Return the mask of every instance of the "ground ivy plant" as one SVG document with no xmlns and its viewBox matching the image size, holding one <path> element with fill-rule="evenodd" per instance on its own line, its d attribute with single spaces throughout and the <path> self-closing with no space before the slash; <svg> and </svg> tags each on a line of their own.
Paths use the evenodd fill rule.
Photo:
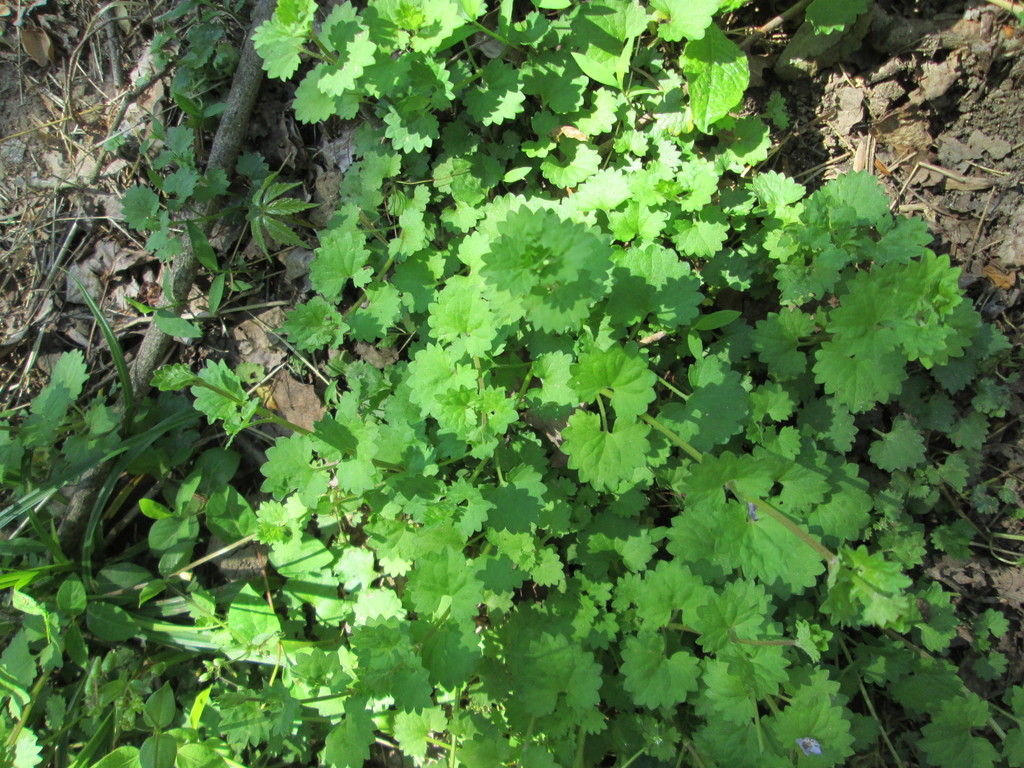
<svg viewBox="0 0 1024 768">
<path fill-rule="evenodd" d="M 376 743 L 398 750 L 418 766 L 842 766 L 858 754 L 891 765 L 1024 765 L 1024 688 L 990 701 L 965 685 L 950 651 L 959 629 L 974 629 L 980 675 L 1000 677 L 991 642 L 1007 631 L 1003 615 L 961 616 L 946 591 L 918 571 L 929 552 L 965 550 L 970 533 L 952 523 L 924 532 L 979 477 L 984 436 L 1007 406 L 992 360 L 1006 344 L 963 297 L 948 258 L 931 252 L 925 223 L 893 216 L 883 188 L 867 173 L 845 175 L 812 192 L 777 172 L 755 170 L 769 154 L 769 129 L 758 116 L 735 116 L 748 83 L 746 60 L 722 21 L 743 2 L 503 2 L 494 10 L 480 0 L 375 0 L 361 10 L 343 2 L 322 16 L 313 0 L 284 0 L 254 38 L 270 77 L 297 81 L 294 113 L 304 123 L 355 121 L 356 164 L 346 171 L 334 220 L 320 233 L 309 277 L 316 294 L 289 313 L 282 331 L 295 348 L 331 371 L 327 415 L 310 430 L 294 425 L 267 450 L 258 504 L 231 487 L 239 459 L 230 446 L 213 450 L 158 504 L 149 503 L 148 567 L 118 572 L 83 610 L 86 630 L 109 642 L 138 637 L 196 654 L 195 672 L 135 690 L 138 742 L 113 746 L 109 765 L 315 764 L 362 767 Z M 197 408 L 229 437 L 279 417 L 249 391 L 260 371 L 217 361 L 200 370 L 168 365 L 154 382 L 164 391 L 189 390 Z M 264 578 L 229 582 L 192 565 L 210 534 L 227 543 L 258 542 L 266 556 Z"/>
</svg>

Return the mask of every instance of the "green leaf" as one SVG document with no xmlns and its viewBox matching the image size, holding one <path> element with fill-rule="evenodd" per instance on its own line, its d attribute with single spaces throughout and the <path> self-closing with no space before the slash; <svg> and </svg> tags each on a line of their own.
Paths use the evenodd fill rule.
<svg viewBox="0 0 1024 768">
<path fill-rule="evenodd" d="M 329 732 L 326 739 L 323 757 L 326 764 L 332 768 L 363 768 L 370 756 L 369 747 L 375 741 L 373 720 L 367 708 L 366 699 L 352 698 L 345 701 L 343 720 Z"/>
<path fill-rule="evenodd" d="M 329 40 L 333 50 L 340 52 L 338 60 L 321 74 L 318 84 L 319 91 L 331 96 L 340 96 L 346 91 L 354 88 L 365 67 L 373 63 L 376 46 L 370 39 L 370 33 L 360 24 L 355 7 L 346 3 L 334 7 L 322 26 L 321 35 Z"/>
<path fill-rule="evenodd" d="M 601 84 L 621 89 L 631 53 L 632 39 L 643 32 L 646 26 L 647 14 L 635 0 L 628 2 L 610 2 L 604 0 L 583 5 L 573 21 L 574 46 L 579 48 L 570 54 L 583 72 Z"/>
<path fill-rule="evenodd" d="M 868 10 L 871 4 L 871 0 L 815 0 L 807 8 L 804 15 L 806 21 L 811 24 L 816 34 L 825 35 L 842 31 L 852 25 L 860 15 Z"/>
<path fill-rule="evenodd" d="M 54 433 L 72 405 L 78 398 L 88 377 L 87 370 L 82 353 L 76 350 L 61 355 L 53 369 L 50 380 L 40 393 L 33 398 L 30 405 L 31 417 L 24 423 L 28 443 L 49 444 L 57 437 Z"/>
<path fill-rule="evenodd" d="M 692 256 L 704 258 L 710 258 L 720 251 L 729 235 L 730 228 L 725 213 L 715 206 L 708 206 L 701 211 L 697 217 L 677 219 L 674 225 L 675 233 L 672 241 L 683 256 Z"/>
<path fill-rule="evenodd" d="M 130 615 L 122 608 L 106 602 L 97 601 L 89 603 L 86 613 L 86 622 L 90 631 L 102 640 L 110 642 L 122 642 L 132 638 L 138 633 L 139 629 Z"/>
<path fill-rule="evenodd" d="M 70 617 L 79 616 L 86 608 L 87 604 L 86 591 L 81 581 L 76 577 L 72 577 L 62 582 L 57 594 L 57 604 L 60 611 Z"/>
<path fill-rule="evenodd" d="M 224 296 L 226 281 L 226 276 L 224 272 L 216 275 L 212 281 L 208 298 L 208 307 L 211 314 L 216 315 L 220 308 Z"/>
<path fill-rule="evenodd" d="M 891 431 L 869 446 L 869 456 L 876 466 L 887 471 L 905 470 L 921 464 L 925 457 L 925 446 L 923 437 L 907 418 L 898 418 L 893 424 Z"/>
<path fill-rule="evenodd" d="M 177 391 L 194 383 L 197 378 L 185 364 L 173 364 L 163 366 L 155 372 L 151 384 L 162 391 Z"/>
<path fill-rule="evenodd" d="M 177 752 L 177 743 L 174 737 L 168 734 L 155 733 L 145 739 L 139 751 L 139 762 L 143 768 L 174 768 Z"/>
<path fill-rule="evenodd" d="M 882 553 L 869 551 L 864 545 L 855 548 L 845 547 L 841 554 L 841 566 L 822 609 L 840 622 L 849 623 L 859 619 L 868 624 L 904 631 L 909 622 L 918 616 L 915 596 L 906 591 L 911 582 L 898 564 L 886 560 Z"/>
<path fill-rule="evenodd" d="M 313 458 L 312 442 L 308 436 L 299 434 L 283 439 L 279 439 L 273 447 L 267 450 L 267 461 L 260 469 L 266 478 L 261 487 L 264 492 L 273 494 L 275 498 L 282 499 L 293 491 L 299 491 L 299 498 L 307 507 L 315 507 L 320 497 L 327 491 L 330 476 L 318 466 L 312 464 Z"/>
<path fill-rule="evenodd" d="M 689 88 L 690 104 L 693 120 L 698 129 L 705 133 L 712 133 L 711 126 L 738 106 L 749 83 L 749 67 L 745 54 L 713 23 L 708 28 L 703 38 L 689 41 L 684 50 L 682 64 Z"/>
<path fill-rule="evenodd" d="M 393 731 L 395 737 L 398 741 L 404 755 L 414 760 L 421 761 L 426 757 L 427 751 L 428 737 L 435 733 L 440 734 L 447 730 L 448 721 L 444 711 L 439 707 L 432 707 L 422 711 L 413 713 L 401 712 L 396 713 L 394 722 Z"/>
<path fill-rule="evenodd" d="M 790 692 L 790 705 L 768 723 L 768 729 L 779 742 L 791 747 L 793 751 L 799 754 L 796 744 L 798 739 L 812 738 L 819 742 L 822 752 L 818 762 L 824 766 L 844 766 L 854 754 L 854 737 L 851 731 L 850 714 L 844 706 L 845 698 L 840 692 L 839 682 L 830 680 L 826 671 L 818 670 L 811 675 L 809 680 Z M 809 763 L 810 759 L 800 755 L 799 760 Z"/>
<path fill-rule="evenodd" d="M 258 646 L 277 636 L 281 630 L 281 622 L 263 596 L 257 592 L 247 583 L 232 601 L 227 613 L 227 626 L 239 641 L 249 646 Z"/>
<path fill-rule="evenodd" d="M 328 69 L 328 64 L 320 63 L 306 74 L 296 89 L 293 104 L 296 119 L 305 124 L 312 124 L 325 121 L 335 116 L 350 119 L 358 109 L 359 100 L 352 93 L 341 96 L 329 96 L 319 89 L 319 79 Z"/>
<path fill-rule="evenodd" d="M 781 210 L 793 205 L 803 198 L 806 189 L 794 180 L 773 170 L 756 174 L 751 182 L 751 186 L 761 205 L 774 215 L 778 215 Z"/>
<path fill-rule="evenodd" d="M 489 304 L 485 298 L 485 285 L 482 280 L 463 276 L 456 276 L 449 279 L 443 290 L 437 296 L 437 300 L 428 307 L 429 315 L 428 321 L 434 337 L 450 346 L 454 357 L 464 353 L 473 356 L 484 356 L 490 351 L 498 330 Z"/>
<path fill-rule="evenodd" d="M 109 753 L 92 765 L 92 768 L 141 768 L 141 762 L 138 748 L 131 746 L 122 746 Z"/>
<path fill-rule="evenodd" d="M 565 188 L 574 187 L 594 175 L 599 169 L 601 160 L 598 151 L 586 144 L 573 142 L 560 144 L 562 159 L 550 154 L 541 164 L 541 173 L 554 185 Z"/>
<path fill-rule="evenodd" d="M 469 114 L 485 126 L 496 125 L 512 119 L 522 110 L 526 98 L 519 80 L 519 72 L 500 59 L 493 59 L 480 72 L 482 84 L 467 93 L 464 98 Z"/>
<path fill-rule="evenodd" d="M 613 346 L 605 350 L 594 349 L 580 356 L 580 361 L 571 367 L 572 376 L 571 385 L 577 392 L 581 400 L 591 402 L 597 399 L 603 389 L 611 389 L 610 400 L 618 420 L 617 424 L 635 421 L 637 417 L 646 412 L 648 404 L 655 398 L 654 387 L 657 377 L 647 366 L 646 357 L 634 343 L 623 346 Z"/>
<path fill-rule="evenodd" d="M 29 646 L 28 639 L 24 630 L 15 634 L 8 644 L 0 658 L 0 683 L 11 698 L 12 712 L 17 707 L 22 707 L 28 704 L 31 699 L 29 689 L 36 677 L 37 661 Z"/>
<path fill-rule="evenodd" d="M 163 308 L 156 310 L 153 319 L 159 329 L 169 336 L 186 339 L 195 339 L 203 337 L 202 331 L 194 324 L 169 309 Z"/>
<path fill-rule="evenodd" d="M 644 483 L 649 477 L 646 467 L 650 448 L 647 438 L 651 429 L 646 424 L 617 422 L 612 432 L 602 431 L 600 415 L 577 410 L 568 420 L 568 424 L 562 433 L 564 440 L 562 448 L 569 456 L 569 467 L 578 471 L 582 480 L 591 484 L 598 490 L 621 493 L 638 484 Z"/>
<path fill-rule="evenodd" d="M 253 43 L 257 51 L 264 60 L 263 67 L 271 78 L 289 79 L 298 67 L 300 62 L 300 53 L 309 33 L 317 7 L 315 0 L 280 0 L 272 18 L 261 25 L 253 34 Z"/>
<path fill-rule="evenodd" d="M 197 743 L 186 743 L 178 748 L 176 763 L 176 768 L 224 768 L 227 764 L 224 757 L 217 753 L 213 747 Z"/>
<path fill-rule="evenodd" d="M 157 730 L 167 729 L 173 721 L 176 711 L 175 697 L 168 681 L 163 686 L 152 694 L 146 701 L 142 711 L 148 726 Z"/>
<path fill-rule="evenodd" d="M 449 614 L 456 622 L 465 622 L 477 614 L 478 605 L 482 600 L 482 585 L 476 576 L 475 571 L 462 554 L 451 549 L 447 549 L 440 553 L 436 552 L 418 561 L 409 575 L 408 592 L 413 608 L 419 615 L 438 619 Z"/>
<path fill-rule="evenodd" d="M 236 434 L 248 424 L 258 404 L 256 400 L 250 401 L 242 386 L 239 376 L 228 368 L 225 362 L 222 360 L 215 363 L 208 363 L 198 377 L 202 384 L 196 384 L 191 387 L 190 391 L 195 398 L 195 408 L 204 413 L 211 424 L 220 419 L 230 434 Z"/>
<path fill-rule="evenodd" d="M 199 173 L 194 169 L 184 166 L 169 174 L 163 181 L 162 190 L 166 195 L 173 197 L 178 201 L 183 201 L 192 196 L 200 179 Z M 176 209 L 180 203 L 175 202 L 171 209 Z"/>
<path fill-rule="evenodd" d="M 899 353 L 889 352 L 874 356 L 855 356 L 848 353 L 845 346 L 834 341 L 825 341 L 817 352 L 814 368 L 815 380 L 823 385 L 827 393 L 834 395 L 836 401 L 846 406 L 855 414 L 864 412 L 878 403 L 885 403 L 898 394 L 906 377 L 905 360 Z"/>
<path fill-rule="evenodd" d="M 421 653 L 424 665 L 430 676 L 431 682 L 450 690 L 466 683 L 472 678 L 483 655 L 479 638 L 470 627 L 452 624 L 445 622 L 436 627 L 432 624 L 425 623 L 420 627 L 427 633 L 423 636 Z"/>
<path fill-rule="evenodd" d="M 357 225 L 358 219 L 354 216 L 346 216 L 341 224 L 320 234 L 321 243 L 310 266 L 310 280 L 314 288 L 328 301 L 338 301 L 350 280 L 356 288 L 367 286 L 372 276 L 372 271 L 365 268 L 370 258 L 370 253 L 366 246 L 365 236 L 359 230 Z"/>
<path fill-rule="evenodd" d="M 140 231 L 151 229 L 155 229 L 158 225 L 156 217 L 159 207 L 159 198 L 154 191 L 146 187 L 134 186 L 125 192 L 122 198 L 122 211 L 126 223 L 135 230 Z"/>
<path fill-rule="evenodd" d="M 692 654 L 681 650 L 666 656 L 665 641 L 661 634 L 653 632 L 643 632 L 638 635 L 626 638 L 622 652 L 623 663 L 621 668 L 625 689 L 631 693 L 636 704 L 647 708 L 670 707 L 685 701 L 688 693 L 697 690 L 699 662 Z"/>
<path fill-rule="evenodd" d="M 933 713 L 931 722 L 923 727 L 918 744 L 928 760 L 928 764 L 945 768 L 990 768 L 995 765 L 999 755 L 988 739 L 973 734 L 972 730 L 986 727 L 991 716 L 986 702 L 971 692 L 956 699 L 936 702 L 936 709 Z"/>
<path fill-rule="evenodd" d="M 771 313 L 763 320 L 757 322 L 754 334 L 754 346 L 763 361 L 770 366 L 776 380 L 783 381 L 799 377 L 807 370 L 807 354 L 800 349 L 802 340 L 811 336 L 815 329 L 813 316 L 795 309 L 789 309 L 778 313 Z"/>
<path fill-rule="evenodd" d="M 401 111 L 393 105 L 384 116 L 384 121 L 387 126 L 384 133 L 392 142 L 396 150 L 407 153 L 421 152 L 431 146 L 440 132 L 438 121 L 432 113 L 419 109 L 420 105 L 408 106 Z"/>
<path fill-rule="evenodd" d="M 683 39 L 692 40 L 700 39 L 711 24 L 712 18 L 719 8 L 720 0 L 652 0 L 651 5 L 656 11 L 655 17 L 659 22 L 658 35 L 661 39 L 670 42 L 677 42 Z"/>
<path fill-rule="evenodd" d="M 750 400 L 738 373 L 719 358 L 705 358 L 689 368 L 687 375 L 693 394 L 683 403 L 666 403 L 659 412 L 658 418 L 663 424 L 674 430 L 679 437 L 702 453 L 716 446 L 724 444 L 742 429 L 749 416 Z"/>
<path fill-rule="evenodd" d="M 306 303 L 298 305 L 295 309 L 288 313 L 285 323 L 281 326 L 281 330 L 288 335 L 290 341 L 301 350 L 312 350 L 324 347 L 337 347 L 342 344 L 349 327 L 342 318 L 341 314 L 322 297 L 316 296 Z"/>
</svg>

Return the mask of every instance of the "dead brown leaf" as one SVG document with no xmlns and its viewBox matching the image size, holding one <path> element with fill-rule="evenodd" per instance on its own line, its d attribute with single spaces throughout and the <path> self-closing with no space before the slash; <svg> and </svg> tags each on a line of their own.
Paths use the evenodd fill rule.
<svg viewBox="0 0 1024 768">
<path fill-rule="evenodd" d="M 22 47 L 26 53 L 39 67 L 45 67 L 54 62 L 55 58 L 55 51 L 53 43 L 48 33 L 40 27 L 23 27 L 20 34 Z"/>
<path fill-rule="evenodd" d="M 864 114 L 863 106 L 864 98 L 864 90 L 856 87 L 846 87 L 839 90 L 837 94 L 837 114 L 835 126 L 838 133 L 843 137 L 849 137 L 855 125 L 863 120 Z"/>
<path fill-rule="evenodd" d="M 1019 568 L 1006 568 L 995 573 L 992 577 L 993 585 L 1002 600 L 1007 604 L 1020 609 L 1024 603 L 1024 575 Z"/>
<path fill-rule="evenodd" d="M 273 380 L 272 396 L 280 415 L 292 423 L 312 431 L 315 422 L 323 418 L 326 412 L 312 385 L 302 383 L 294 379 L 286 371 L 282 370 L 277 373 Z"/>
<path fill-rule="evenodd" d="M 948 60 L 941 62 L 929 62 L 925 64 L 919 81 L 921 86 L 910 95 L 910 101 L 916 104 L 937 99 L 944 95 L 961 77 L 961 69 L 958 55 L 954 52 Z"/>
<path fill-rule="evenodd" d="M 273 308 L 253 319 L 244 321 L 232 331 L 242 360 L 260 365 L 269 370 L 280 364 L 284 360 L 285 350 L 279 339 L 267 333 L 266 328 L 276 328 L 285 322 L 285 314 L 278 308 Z"/>
<path fill-rule="evenodd" d="M 1015 272 L 1007 271 L 994 264 L 988 264 L 983 267 L 982 272 L 992 283 L 995 287 L 1001 290 L 1009 290 L 1015 285 L 1017 276 Z"/>
<path fill-rule="evenodd" d="M 873 134 L 879 142 L 891 147 L 901 154 L 909 152 L 918 153 L 927 152 L 932 145 L 933 139 L 929 131 L 927 118 L 920 115 L 915 111 L 904 111 L 890 115 L 877 123 L 873 129 Z"/>
<path fill-rule="evenodd" d="M 579 129 L 571 125 L 562 125 L 556 132 L 553 138 L 557 141 L 564 136 L 582 142 L 588 141 L 588 137 Z"/>
</svg>

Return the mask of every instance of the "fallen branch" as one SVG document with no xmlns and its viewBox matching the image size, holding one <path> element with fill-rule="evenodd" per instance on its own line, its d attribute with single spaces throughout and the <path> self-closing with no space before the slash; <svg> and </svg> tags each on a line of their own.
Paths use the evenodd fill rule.
<svg viewBox="0 0 1024 768">
<path fill-rule="evenodd" d="M 221 169 L 231 174 L 263 79 L 262 63 L 251 42 L 252 32 L 272 15 L 276 0 L 260 0 L 253 13 L 250 31 L 244 42 L 225 110 L 215 135 L 205 172 Z M 67 510 L 58 528 L 58 540 L 66 555 L 79 547 L 81 543 L 100 492 L 111 470 L 111 463 L 104 463 L 86 472 L 70 499 Z M 153 374 L 170 348 L 172 340 L 153 323 L 147 331 L 131 368 L 131 378 L 137 404 L 148 391 Z M 198 272 L 198 263 L 189 239 L 185 238 L 182 253 L 172 261 L 163 283 L 169 290 L 167 309 L 178 314 Z M 216 201 L 209 201 L 198 210 L 198 220 L 203 221 L 216 210 Z"/>
</svg>

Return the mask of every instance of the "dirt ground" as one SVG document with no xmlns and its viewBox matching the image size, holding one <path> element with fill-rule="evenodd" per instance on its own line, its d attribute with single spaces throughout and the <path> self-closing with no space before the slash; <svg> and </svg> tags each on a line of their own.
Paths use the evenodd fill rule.
<svg viewBox="0 0 1024 768">
<path fill-rule="evenodd" d="M 797 24 L 779 24 L 749 46 L 754 82 L 746 107 L 750 111 L 782 110 L 774 131 L 778 146 L 767 165 L 795 176 L 810 187 L 849 170 L 870 170 L 886 183 L 896 212 L 924 217 L 935 237 L 934 249 L 963 268 L 962 284 L 980 311 L 1020 348 L 1024 308 L 1024 30 L 1012 16 L 989 2 L 878 0 L 872 17 L 840 62 L 825 56 L 787 67 L 787 50 L 797 37 Z M 131 89 L 138 75 L 157 66 L 145 52 L 154 32 L 154 12 L 138 6 L 132 18 L 119 18 L 90 0 L 47 1 L 0 6 L 0 247 L 5 255 L 0 277 L 0 411 L 23 404 L 33 386 L 44 379 L 53 354 L 77 347 L 102 357 L 102 342 L 79 290 L 60 270 L 72 272 L 104 308 L 128 351 L 146 326 L 128 300 L 149 303 L 159 296 L 159 265 L 147 252 L 139 235 L 124 224 L 119 199 L 122 192 L 141 178 L 130 152 L 103 151 L 103 141 L 123 110 L 122 130 L 129 139 L 156 114 L 173 119 L 174 106 L 167 95 L 168 74 L 146 90 Z M 981 547 L 968 562 L 933 562 L 928 572 L 981 611 L 993 605 L 1004 605 L 1017 634 L 1005 637 L 1003 650 L 1012 658 L 1010 683 L 1024 682 L 1024 577 L 1011 552 L 998 555 Z M 315 188 L 314 169 L 296 161 L 317 138 L 299 131 L 287 115 L 287 93 L 265 91 L 278 108 L 258 110 L 249 148 L 286 163 L 284 174 Z M 1024 461 L 1019 425 L 1024 386 L 1019 376 L 1007 376 L 1014 403 L 988 448 L 993 473 L 1021 477 Z M 258 297 L 265 307 L 293 300 L 285 265 L 275 265 Z M 749 27 L 763 26 L 789 4 L 764 2 L 749 11 Z M 257 326 L 225 329 L 239 343 L 270 349 Z M 1012 535 L 1023 533 L 1010 516 L 978 522 Z M 301 388 L 278 399 L 308 400 L 309 391 Z"/>
</svg>

